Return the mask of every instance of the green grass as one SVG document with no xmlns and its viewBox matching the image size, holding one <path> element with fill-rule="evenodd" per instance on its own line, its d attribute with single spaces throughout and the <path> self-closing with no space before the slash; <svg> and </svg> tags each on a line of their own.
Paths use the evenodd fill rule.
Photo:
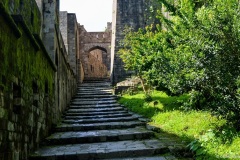
<svg viewBox="0 0 240 160">
<path fill-rule="evenodd" d="M 182 109 L 182 104 L 187 101 L 189 97 L 187 94 L 179 96 L 180 97 L 174 96 L 172 97 L 163 92 L 159 91 L 154 91 L 151 96 L 152 96 L 152 100 L 149 102 L 145 102 L 145 97 L 143 93 L 139 93 L 135 95 L 131 95 L 125 94 L 120 98 L 119 103 L 123 104 L 132 111 L 140 114 L 146 117 L 151 119 L 150 124 L 159 127 L 164 132 L 177 135 L 180 138 L 190 143 L 190 147 L 195 151 L 197 155 L 196 159 L 240 159 L 240 137 L 237 132 L 226 124 L 226 120 L 217 118 L 210 113 L 210 111 L 200 111 L 192 110 L 186 111 Z"/>
</svg>

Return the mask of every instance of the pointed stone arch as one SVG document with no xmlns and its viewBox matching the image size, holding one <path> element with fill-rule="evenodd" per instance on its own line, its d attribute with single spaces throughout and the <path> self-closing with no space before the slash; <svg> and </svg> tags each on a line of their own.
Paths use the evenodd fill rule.
<svg viewBox="0 0 240 160">
<path fill-rule="evenodd" d="M 106 48 L 104 48 L 101 46 L 95 46 L 91 48 L 90 48 L 88 52 L 91 52 L 93 50 L 98 49 L 103 51 L 107 53 L 108 52 Z"/>
</svg>

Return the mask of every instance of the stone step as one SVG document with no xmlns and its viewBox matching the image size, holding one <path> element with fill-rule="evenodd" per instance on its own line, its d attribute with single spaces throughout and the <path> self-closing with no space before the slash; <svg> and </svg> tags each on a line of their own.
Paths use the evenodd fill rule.
<svg viewBox="0 0 240 160">
<path fill-rule="evenodd" d="M 80 92 L 82 93 L 78 93 L 74 96 L 76 97 L 89 96 L 105 96 L 103 95 L 109 96 L 113 94 L 111 93 L 92 93 Z"/>
<path fill-rule="evenodd" d="M 103 160 L 178 160 L 177 158 L 172 155 L 167 154 L 165 155 L 150 156 L 138 157 L 133 157 L 121 158 L 105 159 Z M 188 159 L 191 160 L 193 159 Z"/>
<path fill-rule="evenodd" d="M 97 88 L 96 86 L 96 88 L 90 87 L 80 87 L 76 90 L 79 92 L 94 92 L 92 91 L 101 92 L 112 92 L 113 91 L 112 87 L 101 88 Z"/>
<path fill-rule="evenodd" d="M 87 91 L 79 91 L 81 92 L 77 92 L 76 96 L 87 95 L 112 95 L 112 92 L 104 92 L 106 91 L 101 92 Z"/>
<path fill-rule="evenodd" d="M 125 109 L 122 107 L 113 107 L 111 108 L 96 108 L 82 109 L 69 109 L 68 108 L 67 113 L 76 113 L 91 112 L 103 112 L 116 111 L 120 111 Z"/>
<path fill-rule="evenodd" d="M 154 133 L 142 127 L 135 127 L 137 128 L 124 129 L 104 130 L 83 131 L 75 132 L 58 132 L 53 134 L 49 137 L 45 140 L 47 140 L 47 144 L 55 145 L 66 144 L 88 143 L 104 142 L 109 141 L 113 141 L 134 140 L 148 139 L 154 136 Z"/>
<path fill-rule="evenodd" d="M 69 109 L 80 109 L 95 108 L 109 108 L 116 107 L 120 107 L 121 105 L 117 103 L 112 103 L 114 104 L 107 104 L 109 105 L 104 104 L 100 104 L 88 105 L 83 105 L 71 104 L 69 107 Z"/>
<path fill-rule="evenodd" d="M 114 129 L 129 128 L 133 128 L 137 126 L 145 126 L 145 123 L 140 121 L 131 121 L 127 122 L 107 122 L 103 123 L 85 124 L 62 124 L 58 125 L 55 129 L 56 132 L 76 131 L 82 131 L 99 130 Z"/>
<path fill-rule="evenodd" d="M 83 83 L 112 83 L 108 80 L 86 80 L 88 81 L 83 81 Z"/>
<path fill-rule="evenodd" d="M 111 88 L 111 84 L 107 83 L 82 83 L 84 84 L 80 84 L 82 85 L 77 88 L 82 88 L 86 87 L 87 88 L 93 87 L 100 88 L 105 88 L 103 87 L 107 88 Z"/>
<path fill-rule="evenodd" d="M 71 104 L 76 105 L 86 105 L 90 104 L 88 105 L 93 104 L 109 104 L 116 103 L 118 102 L 114 99 L 116 98 L 110 98 L 106 99 L 101 99 L 93 100 L 89 101 L 89 99 L 73 99 L 71 102 Z"/>
<path fill-rule="evenodd" d="M 89 116 L 104 115 L 119 114 L 125 114 L 129 112 L 125 110 L 122 111 L 122 110 L 118 111 L 111 111 L 97 112 L 85 112 L 81 113 L 77 112 L 69 112 L 71 113 L 65 112 L 64 115 L 67 116 Z"/>
<path fill-rule="evenodd" d="M 77 91 L 90 91 L 105 92 L 109 92 L 113 91 L 112 87 L 79 87 L 78 86 Z"/>
<path fill-rule="evenodd" d="M 96 118 L 92 119 L 77 119 L 79 120 L 73 119 L 66 119 L 62 121 L 62 123 L 71 124 L 88 124 L 93 123 L 91 124 L 97 123 L 112 122 L 122 122 L 131 121 L 138 120 L 138 117 L 134 117 L 133 116 L 129 117 L 124 117 L 108 118 L 98 118 L 94 119 Z"/>
<path fill-rule="evenodd" d="M 128 113 L 124 113 L 123 115 L 123 113 L 117 114 L 115 112 L 112 114 L 106 114 L 102 115 L 96 114 L 98 115 L 84 116 L 80 115 L 82 116 L 70 115 L 68 115 L 63 118 L 67 119 L 87 119 L 102 118 L 107 118 L 122 117 L 127 117 L 132 116 L 132 115 Z"/>
<path fill-rule="evenodd" d="M 89 101 L 94 101 L 92 102 L 99 101 L 111 101 L 116 100 L 117 96 L 112 96 L 114 97 L 102 98 L 91 98 L 93 99 L 85 98 L 81 98 L 73 97 L 72 101 L 70 102 L 74 102 Z"/>
<path fill-rule="evenodd" d="M 102 92 L 107 91 L 112 91 L 112 87 L 106 87 L 108 86 L 103 87 L 99 87 L 95 86 L 96 87 L 90 86 L 92 87 L 83 86 L 85 87 L 81 86 L 83 87 L 78 87 L 77 90 L 77 92 L 92 91 Z"/>
<path fill-rule="evenodd" d="M 108 98 L 118 98 L 116 96 L 112 95 L 75 95 L 74 98 L 83 99 L 98 99 L 105 98 L 103 99 Z"/>
<path fill-rule="evenodd" d="M 109 82 L 110 84 L 110 79 L 108 78 L 86 78 L 82 81 L 85 83 L 98 82 Z"/>
<path fill-rule="evenodd" d="M 101 159 L 108 158 L 108 159 L 119 158 L 139 156 L 150 156 L 158 154 L 164 154 L 168 152 L 169 152 L 169 148 L 159 141 L 155 139 L 149 139 L 151 140 L 146 140 L 134 141 L 130 140 L 126 141 L 110 142 L 99 143 L 81 144 L 76 144 L 57 146 L 50 146 L 42 148 L 34 152 L 34 153 L 31 157 L 30 155 L 30 160 L 54 160 L 59 160 L 59 159 L 63 160 L 67 160 L 71 159 L 78 160 Z"/>
<path fill-rule="evenodd" d="M 110 89 L 104 88 L 100 89 L 92 88 L 79 88 L 77 91 L 77 93 L 113 93 L 113 90 L 109 88 Z"/>
</svg>

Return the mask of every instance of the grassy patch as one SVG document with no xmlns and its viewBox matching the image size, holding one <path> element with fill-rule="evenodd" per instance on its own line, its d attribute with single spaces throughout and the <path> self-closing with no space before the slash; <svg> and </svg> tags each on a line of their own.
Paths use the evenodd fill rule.
<svg viewBox="0 0 240 160">
<path fill-rule="evenodd" d="M 165 93 L 160 91 L 154 91 L 152 94 L 152 100 L 149 102 L 144 101 L 145 97 L 143 93 L 139 93 L 135 95 L 131 95 L 125 94 L 120 98 L 119 103 L 124 104 L 130 111 L 136 112 L 147 117 L 151 119 L 151 125 L 159 127 L 165 132 L 173 134 L 190 143 L 189 147 L 194 151 L 195 151 L 197 155 L 196 159 L 240 159 L 240 137 L 236 131 L 232 128 L 226 125 L 226 120 L 218 118 L 214 116 L 208 111 L 195 111 L 197 110 L 186 111 L 182 110 L 182 104 L 187 101 L 189 96 L 187 94 L 178 97 L 173 95 L 173 97 L 169 96 Z"/>
</svg>

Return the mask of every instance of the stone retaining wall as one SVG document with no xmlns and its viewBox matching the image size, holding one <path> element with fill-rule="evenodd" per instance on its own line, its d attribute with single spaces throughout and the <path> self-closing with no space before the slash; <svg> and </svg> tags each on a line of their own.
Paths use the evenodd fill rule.
<svg viewBox="0 0 240 160">
<path fill-rule="evenodd" d="M 71 98 L 76 93 L 76 74 L 71 67 L 67 56 L 67 52 L 59 28 L 58 10 L 59 4 L 57 0 L 47 1 L 37 0 L 38 4 L 33 0 L 2 0 L 0 3 L 0 90 L 0 160 L 26 160 L 30 152 L 38 147 L 42 139 L 49 135 L 51 130 L 59 121 L 62 113 L 69 103 Z M 40 11 L 39 8 L 46 9 Z"/>
</svg>

